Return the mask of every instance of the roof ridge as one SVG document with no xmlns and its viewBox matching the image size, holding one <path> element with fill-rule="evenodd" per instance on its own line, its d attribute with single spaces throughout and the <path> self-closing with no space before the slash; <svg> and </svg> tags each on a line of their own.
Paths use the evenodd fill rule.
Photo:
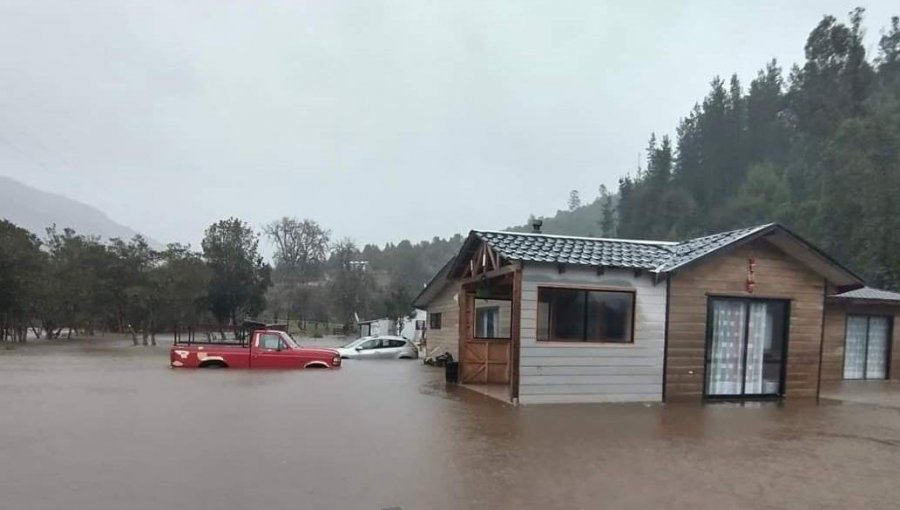
<svg viewBox="0 0 900 510">
<path fill-rule="evenodd" d="M 612 238 L 564 235 L 527 232 L 505 231 L 499 230 L 473 229 L 472 231 L 478 233 L 486 233 L 512 235 L 520 235 L 538 237 L 545 237 L 567 239 L 612 242 L 647 245 L 665 248 L 678 245 L 680 242 L 674 241 L 638 240 L 632 239 Z"/>
<path fill-rule="evenodd" d="M 722 237 L 739 232 L 744 232 L 751 233 L 777 224 L 773 222 L 772 223 L 762 224 L 754 226 L 740 228 L 721 232 L 716 232 L 709 234 L 684 240 L 676 244 L 679 245 L 686 244 L 708 238 L 718 236 Z"/>
</svg>

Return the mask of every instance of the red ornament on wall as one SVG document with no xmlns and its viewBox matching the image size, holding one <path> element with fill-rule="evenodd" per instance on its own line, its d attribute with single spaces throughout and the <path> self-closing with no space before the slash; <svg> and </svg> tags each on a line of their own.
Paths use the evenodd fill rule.
<svg viewBox="0 0 900 510">
<path fill-rule="evenodd" d="M 751 255 L 748 259 L 747 273 L 746 286 L 746 291 L 749 293 L 753 293 L 755 289 L 755 283 L 754 276 L 756 264 L 755 258 Z"/>
</svg>

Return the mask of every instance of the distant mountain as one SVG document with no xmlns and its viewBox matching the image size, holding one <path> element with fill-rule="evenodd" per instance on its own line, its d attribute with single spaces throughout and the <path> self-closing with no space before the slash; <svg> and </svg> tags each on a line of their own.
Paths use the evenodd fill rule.
<svg viewBox="0 0 900 510">
<path fill-rule="evenodd" d="M 0 176 L 0 217 L 7 220 L 44 238 L 46 228 L 54 224 L 61 230 L 68 227 L 81 234 L 98 236 L 104 241 L 114 237 L 129 239 L 139 232 L 115 222 L 96 208 L 60 195 L 42 191 L 4 176 Z M 147 238 L 149 245 L 158 249 L 163 246 L 157 241 Z"/>
</svg>

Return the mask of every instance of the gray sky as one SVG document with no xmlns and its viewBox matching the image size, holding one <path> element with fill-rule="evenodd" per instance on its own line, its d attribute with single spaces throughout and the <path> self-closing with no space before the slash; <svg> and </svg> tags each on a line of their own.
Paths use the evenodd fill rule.
<svg viewBox="0 0 900 510">
<path fill-rule="evenodd" d="M 564 206 L 571 188 L 592 201 L 601 183 L 614 188 L 619 176 L 634 169 L 651 131 L 672 134 L 677 121 L 707 92 L 711 77 L 737 72 L 745 85 L 772 56 L 786 67 L 801 60 L 805 37 L 826 12 L 844 19 L 853 5 L 867 6 L 868 46 L 872 52 L 881 29 L 900 9 L 895 2 L 641 2 L 331 1 L 260 2 L 194 1 L 4 1 L 0 2 L 0 109 L 0 173 L 37 187 L 95 205 L 116 220 L 160 240 L 198 243 L 206 225 L 233 214 L 257 226 L 284 215 L 314 218 L 335 232 L 365 242 L 430 239 L 476 228 L 498 228 L 524 222 L 530 212 L 545 216 Z"/>
</svg>

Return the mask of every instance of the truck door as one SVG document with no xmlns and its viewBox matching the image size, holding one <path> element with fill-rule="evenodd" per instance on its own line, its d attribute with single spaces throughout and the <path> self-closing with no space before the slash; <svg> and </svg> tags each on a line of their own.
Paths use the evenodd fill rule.
<svg viewBox="0 0 900 510">
<path fill-rule="evenodd" d="M 258 368 L 297 368 L 299 365 L 299 360 L 295 353 L 283 341 L 277 332 L 264 332 L 257 335 L 256 342 L 257 342 L 252 366 Z"/>
</svg>

